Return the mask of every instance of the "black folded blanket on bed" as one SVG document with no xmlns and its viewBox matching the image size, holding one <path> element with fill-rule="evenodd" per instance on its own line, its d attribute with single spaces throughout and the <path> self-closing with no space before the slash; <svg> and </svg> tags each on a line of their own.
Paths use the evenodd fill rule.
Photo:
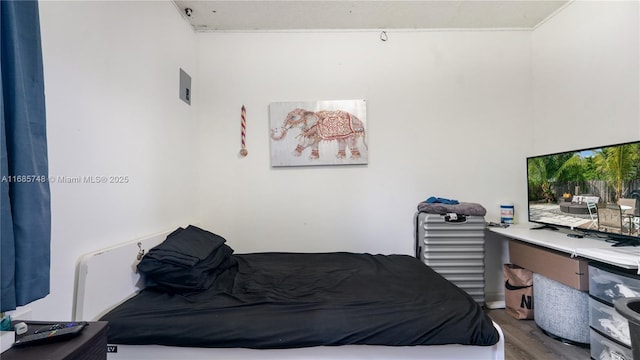
<svg viewBox="0 0 640 360">
<path fill-rule="evenodd" d="M 220 236 L 191 225 L 186 228 L 179 228 L 166 237 L 164 242 L 150 250 L 136 268 L 144 275 L 147 286 L 153 286 L 160 287 L 167 291 L 202 291 L 208 289 L 220 274 L 227 269 L 236 265 L 237 261 L 230 255 L 234 252 L 228 245 L 224 244 L 226 240 Z"/>
<path fill-rule="evenodd" d="M 109 322 L 109 344 L 155 344 L 179 346 L 269 348 L 284 348 L 329 345 L 361 344 L 397 346 L 443 344 L 492 345 L 499 341 L 499 336 L 490 319 L 471 297 L 418 260 L 407 255 L 380 255 L 345 253 L 264 253 L 231 255 L 225 252 L 226 260 L 235 264 L 218 272 L 208 270 L 208 274 L 217 274 L 208 289 L 199 291 L 183 286 L 169 289 L 167 284 L 148 287 L 101 318 Z M 172 249 L 182 253 L 174 258 L 167 253 L 167 248 L 185 245 L 172 240 L 162 246 L 162 261 L 153 256 L 153 264 L 167 260 L 169 272 L 179 268 L 194 268 L 224 247 L 218 243 L 209 244 L 191 239 L 185 250 Z M 151 250 L 138 267 L 147 270 L 147 257 L 158 252 Z M 194 243 L 210 252 L 208 256 L 193 249 Z M 161 270 L 155 267 L 156 277 Z M 194 257 L 199 261 L 184 260 Z"/>
</svg>

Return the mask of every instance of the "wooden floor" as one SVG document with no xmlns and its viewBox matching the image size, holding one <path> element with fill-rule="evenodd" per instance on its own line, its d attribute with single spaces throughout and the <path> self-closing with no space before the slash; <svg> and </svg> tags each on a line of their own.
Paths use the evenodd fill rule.
<svg viewBox="0 0 640 360">
<path fill-rule="evenodd" d="M 505 313 L 504 309 L 487 310 L 488 315 L 501 327 L 505 337 L 505 360 L 532 360 L 551 359 L 555 360 L 566 359 L 580 359 L 582 360 L 590 358 L 590 352 L 588 348 L 565 344 L 546 335 L 539 329 L 533 320 L 518 320 Z"/>
</svg>

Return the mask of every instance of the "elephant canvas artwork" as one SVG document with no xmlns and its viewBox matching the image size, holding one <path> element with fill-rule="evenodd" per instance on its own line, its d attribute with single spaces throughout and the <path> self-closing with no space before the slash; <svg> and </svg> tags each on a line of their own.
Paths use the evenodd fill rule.
<svg viewBox="0 0 640 360">
<path fill-rule="evenodd" d="M 368 164 L 368 152 L 366 122 L 366 100 L 340 100 L 338 101 L 291 102 L 271 103 L 269 109 L 271 145 L 271 166 L 347 165 L 360 164 Z"/>
</svg>

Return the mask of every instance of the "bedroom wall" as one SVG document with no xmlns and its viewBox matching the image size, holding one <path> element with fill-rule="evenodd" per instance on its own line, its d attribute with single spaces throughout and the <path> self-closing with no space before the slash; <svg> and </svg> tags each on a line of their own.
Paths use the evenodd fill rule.
<svg viewBox="0 0 640 360">
<path fill-rule="evenodd" d="M 345 32 L 198 33 L 201 95 L 206 98 L 199 110 L 202 178 L 201 218 L 204 226 L 226 237 L 237 251 L 352 251 L 413 254 L 413 215 L 417 202 L 432 195 L 482 203 L 488 210 L 487 220 L 498 220 L 498 204 L 505 200 L 515 201 L 517 222 L 526 220 L 525 157 L 531 154 L 640 139 L 640 121 L 638 97 L 638 2 L 591 2 L 575 1 L 533 31 L 442 31 L 388 32 L 389 41 L 381 42 L 377 31 Z M 367 99 L 369 165 L 346 167 L 270 168 L 268 104 L 272 101 Z M 503 292 L 501 263 L 509 261 L 503 237 L 487 235 L 487 294 L 490 300 Z M 239 108 L 244 104 L 248 109 L 248 158 L 239 158 Z"/>
<path fill-rule="evenodd" d="M 78 258 L 83 254 L 193 221 L 196 215 L 196 192 L 191 184 L 195 170 L 196 119 L 194 109 L 178 99 L 179 68 L 183 68 L 197 80 L 195 37 L 190 27 L 177 13 L 171 2 L 93 2 L 56 2 L 42 1 L 40 6 L 47 114 L 49 162 L 51 177 L 52 216 L 51 295 L 30 305 L 33 319 L 63 320 L 71 318 L 75 268 Z M 85 177 L 122 176 L 125 183 L 87 183 Z"/>
<path fill-rule="evenodd" d="M 200 214 L 203 226 L 225 237 L 237 252 L 277 251 L 323 252 L 338 251 L 414 254 L 413 217 L 418 203 L 431 195 L 483 204 L 488 210 L 487 220 L 498 220 L 500 201 L 515 200 L 518 211 L 524 209 L 525 184 L 524 153 L 530 151 L 531 135 L 530 31 L 387 31 L 388 41 L 380 41 L 380 31 L 303 32 L 238 32 L 197 34 L 199 51 L 198 114 L 201 152 L 199 166 L 201 191 Z M 287 168 L 271 168 L 268 107 L 271 102 L 366 99 L 369 163 L 365 166 L 318 166 Z M 501 290 L 503 243 L 498 239 L 487 244 L 488 291 Z M 243 103 L 247 108 L 247 158 L 240 158 L 240 110 Z"/>
<path fill-rule="evenodd" d="M 532 155 L 631 141 L 640 140 L 640 20 L 640 3 L 636 1 L 575 1 L 532 33 L 533 139 Z"/>
</svg>

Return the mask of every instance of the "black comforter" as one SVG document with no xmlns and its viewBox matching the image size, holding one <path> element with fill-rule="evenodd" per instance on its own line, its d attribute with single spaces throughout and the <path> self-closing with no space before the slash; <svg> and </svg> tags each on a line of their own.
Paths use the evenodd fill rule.
<svg viewBox="0 0 640 360">
<path fill-rule="evenodd" d="M 379 255 L 344 253 L 264 253 L 232 255 L 221 243 L 211 250 L 211 256 L 219 255 L 220 250 L 229 253 L 222 271 L 207 272 L 214 279 L 207 289 L 172 288 L 158 280 L 101 318 L 109 322 L 109 344 L 157 344 L 179 346 L 269 348 L 281 348 L 352 344 L 393 345 L 465 344 L 472 345 L 494 345 L 500 338 L 491 321 L 471 297 L 415 258 L 403 255 Z M 200 261 L 207 261 L 202 255 Z"/>
</svg>

